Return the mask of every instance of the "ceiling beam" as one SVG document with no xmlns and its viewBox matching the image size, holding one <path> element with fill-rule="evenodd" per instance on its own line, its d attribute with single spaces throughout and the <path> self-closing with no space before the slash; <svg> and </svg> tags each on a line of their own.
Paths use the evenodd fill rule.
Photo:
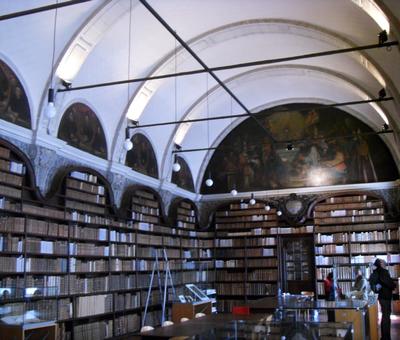
<svg viewBox="0 0 400 340">
<path fill-rule="evenodd" d="M 215 72 L 239 68 L 251 67 L 285 62 L 310 58 L 322 57 L 331 55 L 348 53 L 373 49 L 380 48 L 390 48 L 399 45 L 399 41 L 392 41 L 379 44 L 372 44 L 348 48 L 331 50 L 311 53 L 280 58 L 254 61 L 227 65 L 215 67 L 209 67 L 210 71 Z M 57 92 L 65 92 L 81 90 L 118 85 L 155 80 L 200 74 L 207 72 L 205 69 L 197 69 L 195 70 L 159 75 L 130 79 L 108 82 L 99 83 L 73 87 L 72 85 L 64 89 L 58 89 Z"/>
<path fill-rule="evenodd" d="M 57 3 L 50 5 L 34 8 L 28 10 L 17 12 L 12 13 L 0 16 L 0 21 L 2 21 L 17 18 L 23 16 L 30 15 L 42 12 L 60 8 L 74 5 L 86 2 L 93 1 L 91 0 L 72 0 L 68 1 Z"/>
<path fill-rule="evenodd" d="M 181 124 L 188 123 L 194 123 L 208 121 L 229 119 L 234 118 L 249 117 L 250 115 L 246 113 L 226 115 L 204 118 L 190 119 L 186 120 L 172 121 L 146 124 L 140 125 L 138 121 L 134 126 L 128 126 L 127 129 L 145 128 L 161 126 Z M 320 111 L 325 110 L 329 108 L 365 104 L 376 102 L 381 102 L 394 100 L 394 97 L 386 97 L 382 98 L 378 98 L 365 100 L 355 101 L 350 101 L 346 102 L 329 104 L 325 105 L 317 105 L 308 107 L 301 111 L 308 110 L 306 111 L 315 110 Z M 266 114 L 260 113 L 256 113 L 257 117 L 263 116 Z M 291 110 L 281 110 L 278 112 L 287 112 Z"/>
<path fill-rule="evenodd" d="M 230 96 L 248 115 L 252 118 L 271 140 L 274 140 L 273 136 L 270 133 L 262 123 L 258 121 L 256 117 L 244 104 L 226 85 L 207 65 L 190 47 L 162 17 L 154 9 L 146 0 L 139 0 L 142 4 L 165 28 L 181 45 L 204 69 Z"/>
</svg>

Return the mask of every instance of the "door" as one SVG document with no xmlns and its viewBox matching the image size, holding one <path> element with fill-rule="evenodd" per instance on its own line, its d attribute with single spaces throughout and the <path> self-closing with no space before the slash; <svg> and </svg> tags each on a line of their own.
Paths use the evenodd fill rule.
<svg viewBox="0 0 400 340">
<path fill-rule="evenodd" d="M 281 276 L 283 292 L 288 292 L 292 294 L 299 294 L 303 291 L 310 291 L 315 292 L 315 279 L 314 244 L 313 235 L 295 236 L 290 235 L 286 237 L 284 235 L 281 239 Z"/>
</svg>

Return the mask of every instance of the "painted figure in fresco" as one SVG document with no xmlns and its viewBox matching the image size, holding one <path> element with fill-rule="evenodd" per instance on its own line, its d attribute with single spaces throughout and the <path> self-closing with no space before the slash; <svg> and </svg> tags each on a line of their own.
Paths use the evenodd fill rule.
<svg viewBox="0 0 400 340">
<path fill-rule="evenodd" d="M 127 153 L 126 161 L 126 165 L 130 166 L 134 170 L 144 174 L 150 176 L 157 178 L 158 174 L 157 164 L 153 149 L 150 143 L 144 135 L 138 133 L 133 136 L 132 141 L 133 145 L 133 149 Z"/>
<path fill-rule="evenodd" d="M 289 104 L 282 107 L 266 110 L 260 114 L 259 122 L 263 123 L 272 136 L 271 140 L 259 126 L 250 119 L 241 123 L 226 137 L 214 154 L 208 166 L 215 176 L 213 188 L 202 187 L 202 192 L 206 193 L 229 192 L 235 183 L 240 191 L 248 191 L 258 189 L 274 189 L 367 182 L 382 180 L 393 180 L 398 178 L 398 172 L 389 150 L 381 139 L 374 135 L 366 137 L 365 132 L 372 132 L 372 129 L 356 118 L 345 112 L 336 108 L 326 107 L 322 110 L 311 108 L 311 104 Z M 294 149 L 288 150 L 286 146 L 289 141 L 293 143 Z M 384 164 L 379 173 L 375 169 L 376 164 Z"/>
<path fill-rule="evenodd" d="M 59 138 L 65 141 L 69 144 L 82 150 L 105 159 L 107 158 L 107 152 L 104 134 L 100 124 L 94 112 L 87 106 L 81 103 L 75 103 L 68 108 L 63 117 L 59 128 L 58 137 Z"/>
<path fill-rule="evenodd" d="M 345 162 L 345 158 L 344 153 L 338 145 L 335 139 L 328 142 L 328 148 L 324 149 L 324 153 L 322 157 L 321 164 L 327 174 L 326 176 L 331 180 L 331 184 L 345 183 L 346 178 L 347 166 Z"/>
<path fill-rule="evenodd" d="M 30 128 L 30 111 L 25 94 L 18 80 L 9 68 L 0 60 L 0 118 L 5 120 L 25 127 Z"/>
</svg>

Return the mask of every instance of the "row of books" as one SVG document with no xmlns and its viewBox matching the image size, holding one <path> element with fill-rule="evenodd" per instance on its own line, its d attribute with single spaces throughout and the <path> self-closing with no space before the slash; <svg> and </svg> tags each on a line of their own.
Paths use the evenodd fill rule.
<svg viewBox="0 0 400 340">
<path fill-rule="evenodd" d="M 317 233 L 315 236 L 315 242 L 318 243 L 326 244 L 327 243 L 338 243 L 340 242 L 347 243 L 349 239 L 348 234 L 349 233 L 343 232 L 339 232 L 341 233 L 329 234 L 325 234 Z"/>
<path fill-rule="evenodd" d="M 13 174 L 0 171 L 0 182 L 6 183 L 15 186 L 22 186 L 23 182 L 23 177 L 19 175 L 15 175 Z"/>
<path fill-rule="evenodd" d="M 179 209 L 178 207 L 177 221 L 180 222 L 186 222 L 190 224 L 192 224 L 196 223 L 196 217 L 193 213 L 193 215 L 186 215 L 179 213 Z"/>
<path fill-rule="evenodd" d="M 67 270 L 67 259 L 65 258 L 47 259 L 49 258 L 25 258 L 22 256 L 18 257 L 0 257 L 0 266 L 3 272 L 23 273 L 24 271 L 29 272 L 35 272 L 58 273 L 65 273 Z"/>
<path fill-rule="evenodd" d="M 246 260 L 248 269 L 249 268 L 266 267 L 276 267 L 278 263 L 276 258 L 259 258 L 255 259 L 248 259 Z M 244 260 L 240 259 L 241 260 L 216 260 L 215 263 L 216 268 L 244 268 Z"/>
<path fill-rule="evenodd" d="M 75 317 L 82 317 L 90 315 L 102 314 L 107 313 L 112 311 L 113 307 L 113 294 L 101 294 L 99 295 L 83 296 L 76 298 Z"/>
<path fill-rule="evenodd" d="M 186 222 L 178 220 L 177 223 L 177 227 L 185 229 L 188 229 L 193 230 L 195 227 L 195 220 L 191 221 L 186 221 Z"/>
<path fill-rule="evenodd" d="M 214 241 L 213 239 L 205 240 L 194 238 L 181 238 L 181 244 L 182 248 L 213 248 L 214 246 Z"/>
<path fill-rule="evenodd" d="M 356 216 L 342 217 L 320 218 L 314 218 L 314 222 L 318 225 L 333 224 L 357 223 L 372 222 L 377 222 L 384 221 L 384 215 L 382 214 L 380 215 L 376 215 Z"/>
<path fill-rule="evenodd" d="M 88 203 L 84 203 L 77 201 L 69 200 L 69 199 L 65 201 L 65 207 L 72 210 L 77 210 L 95 214 L 104 215 L 106 211 L 104 206 L 93 205 L 93 204 Z"/>
<path fill-rule="evenodd" d="M 11 160 L 8 160 L 0 159 L 0 169 L 3 170 L 4 170 L 21 175 L 25 174 L 26 171 L 26 167 L 22 163 Z"/>
<path fill-rule="evenodd" d="M 272 215 L 266 215 L 268 214 L 260 215 L 262 214 L 258 215 L 249 215 L 230 217 L 217 217 L 216 222 L 219 223 L 234 223 L 247 222 L 268 221 L 276 221 L 276 217 Z"/>
<path fill-rule="evenodd" d="M 383 207 L 383 202 L 379 200 L 374 200 L 370 201 L 366 201 L 358 202 L 354 201 L 350 202 L 334 203 L 321 203 L 317 205 L 314 209 L 314 211 L 318 213 L 321 212 L 325 212 L 345 210 L 363 210 L 371 208 L 379 208 Z"/>
<path fill-rule="evenodd" d="M 330 226 L 326 225 L 322 226 L 315 226 L 315 232 L 318 233 L 330 234 L 333 233 L 345 233 L 354 232 L 375 231 L 379 230 L 383 231 L 387 228 L 391 227 L 394 224 L 384 223 L 373 223 L 357 224 L 345 224 L 343 225 L 337 224 Z M 393 227 L 397 228 L 397 224 Z"/>
<path fill-rule="evenodd" d="M 90 182 L 93 183 L 97 183 L 98 180 L 96 175 L 91 174 L 86 172 L 76 171 L 72 171 L 69 175 L 70 177 L 84 181 Z"/>
<path fill-rule="evenodd" d="M 124 315 L 116 318 L 114 322 L 114 326 L 115 336 L 118 336 L 129 333 L 136 332 L 140 329 L 140 318 L 138 314 L 131 314 L 127 315 Z M 99 338 L 94 339 L 97 340 L 101 338 Z"/>
<path fill-rule="evenodd" d="M 216 282 L 215 287 L 217 294 L 218 295 L 245 295 L 245 287 L 243 283 L 238 283 L 230 282 L 229 284 L 223 283 L 217 283 Z"/>
<path fill-rule="evenodd" d="M 247 229 L 260 228 L 270 228 L 276 226 L 276 221 L 263 221 L 261 222 L 257 222 L 255 223 L 251 222 L 221 223 L 216 223 L 215 226 L 217 230 Z M 273 234 L 273 232 L 270 233 Z"/>
<path fill-rule="evenodd" d="M 153 196 L 155 195 L 150 194 L 150 195 L 146 197 L 139 195 L 137 190 L 131 200 L 132 202 L 132 204 L 136 204 L 140 206 L 147 207 L 151 207 L 157 209 L 159 208 L 159 204 L 157 198 Z"/>
<path fill-rule="evenodd" d="M 99 321 L 86 323 L 74 326 L 73 331 L 73 340 L 94 340 L 112 338 L 113 334 L 113 320 L 101 320 Z"/>
<path fill-rule="evenodd" d="M 207 282 L 212 282 L 214 281 L 214 277 L 215 275 L 213 271 L 208 271 L 202 270 L 204 271 L 186 271 L 181 273 L 182 281 L 182 283 L 188 283 Z"/>
<path fill-rule="evenodd" d="M 363 244 L 356 243 L 350 245 L 350 249 L 352 253 L 368 253 L 395 252 L 399 252 L 399 245 L 395 244 L 375 243 Z"/>
<path fill-rule="evenodd" d="M 78 178 L 67 178 L 66 180 L 66 184 L 67 188 L 70 188 L 80 190 L 89 193 L 103 196 L 105 194 L 105 190 L 104 186 L 95 184 L 96 182 L 91 181 L 83 182 L 86 179 Z M 87 174 L 83 174 L 83 176 L 87 178 L 93 175 Z M 94 184 L 86 183 L 89 182 L 94 183 Z"/>
<path fill-rule="evenodd" d="M 105 228 L 97 228 L 83 227 L 76 225 L 72 225 L 70 231 L 70 237 L 72 238 L 89 240 L 100 241 L 108 241 L 108 230 Z"/>
<path fill-rule="evenodd" d="M 16 198 L 20 199 L 22 196 L 22 191 L 21 189 L 8 186 L 4 185 L 0 185 L 0 196 L 4 196 L 12 198 Z M 0 209 L 13 210 L 14 210 L 14 208 L 12 204 L 4 197 L 0 197 Z"/>
<path fill-rule="evenodd" d="M 267 283 L 269 284 L 257 283 L 246 283 L 245 287 L 247 296 L 248 295 L 261 295 L 259 296 L 268 295 L 276 295 L 277 291 L 277 285 L 275 284 Z"/>
<path fill-rule="evenodd" d="M 332 210 L 328 211 L 321 211 L 315 210 L 314 213 L 314 218 L 318 218 L 339 217 L 353 216 L 370 215 L 377 215 L 384 214 L 384 210 L 382 206 L 382 203 L 379 203 L 380 208 L 370 209 L 350 209 L 350 207 L 346 207 L 345 209 Z"/>
<path fill-rule="evenodd" d="M 318 254 L 345 254 L 349 253 L 349 249 L 348 244 L 329 244 L 321 246 L 316 246 L 315 249 L 315 253 Z"/>
<path fill-rule="evenodd" d="M 65 193 L 66 197 L 70 199 L 74 199 L 89 202 L 87 203 L 92 203 L 100 205 L 105 205 L 106 201 L 105 196 L 98 194 L 89 193 L 75 190 L 67 187 Z"/>
<path fill-rule="evenodd" d="M 71 258 L 70 260 L 69 258 L 70 272 L 73 273 L 87 273 L 100 272 L 104 272 L 108 271 L 108 261 L 103 259 L 97 260 L 85 260 L 85 261 L 75 258 Z M 113 259 L 113 261 L 119 260 L 117 259 Z"/>
<path fill-rule="evenodd" d="M 277 269 L 273 269 L 265 270 L 255 269 L 257 270 L 252 270 L 247 272 L 247 280 L 250 281 L 276 281 L 278 278 L 278 273 Z"/>
<path fill-rule="evenodd" d="M 118 311 L 132 309 L 140 307 L 140 293 L 138 290 L 137 292 L 131 293 L 125 293 L 115 294 L 114 296 L 114 300 L 115 310 Z"/>
</svg>

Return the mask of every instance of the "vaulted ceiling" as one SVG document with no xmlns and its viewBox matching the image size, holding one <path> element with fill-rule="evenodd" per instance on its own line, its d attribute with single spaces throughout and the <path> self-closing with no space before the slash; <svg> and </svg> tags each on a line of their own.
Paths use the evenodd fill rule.
<svg viewBox="0 0 400 340">
<path fill-rule="evenodd" d="M 203 69 L 198 63 L 138 0 L 93 0 L 72 6 L 7 20 L 0 21 L 0 57 L 16 74 L 24 87 L 30 105 L 32 117 L 32 133 L 21 128 L 19 133 L 35 140 L 48 141 L 54 140 L 64 111 L 73 103 L 82 102 L 89 106 L 97 115 L 105 133 L 109 158 L 108 163 L 123 164 L 126 152 L 123 147 L 127 117 L 140 123 L 136 130 L 148 137 L 155 151 L 161 180 L 170 180 L 174 143 L 181 145 L 183 149 L 204 148 L 217 145 L 227 134 L 245 118 L 240 118 L 142 128 L 144 124 L 245 113 L 244 111 L 214 79 L 206 73 L 66 92 L 56 93 L 57 116 L 49 120 L 44 113 L 49 87 L 63 88 L 59 79 L 69 80 L 73 87 Z M 400 40 L 400 1 L 394 0 L 147 0 L 153 8 L 209 67 L 213 67 L 313 53 L 374 44 L 378 44 L 378 34 L 385 29 L 389 34 L 389 41 Z M 361 119 L 375 130 L 380 130 L 385 122 L 398 132 L 400 124 L 400 53 L 398 45 L 390 48 L 381 48 L 218 71 L 217 75 L 252 113 L 281 104 L 300 102 L 327 104 L 376 98 L 380 89 L 385 88 L 388 95 L 394 97 L 393 101 L 350 106 L 341 108 Z M 211 155 L 210 150 L 182 154 L 192 172 L 196 188 L 200 187 L 203 174 Z M 0 1 L 0 15 L 56 3 L 49 0 L 33 1 Z M 397 134 L 383 136 L 398 165 L 400 158 Z M 54 65 L 52 65 L 53 33 L 56 37 Z"/>
</svg>

